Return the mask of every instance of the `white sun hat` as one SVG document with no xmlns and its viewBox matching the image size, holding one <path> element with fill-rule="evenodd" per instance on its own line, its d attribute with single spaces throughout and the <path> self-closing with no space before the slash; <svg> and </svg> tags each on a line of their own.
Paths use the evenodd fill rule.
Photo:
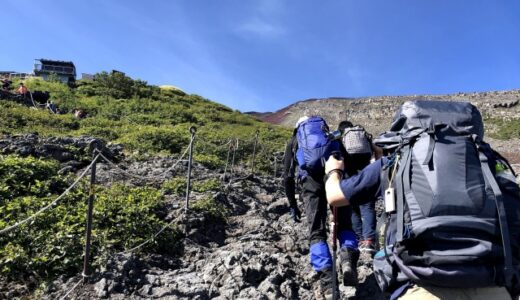
<svg viewBox="0 0 520 300">
<path fill-rule="evenodd" d="M 309 117 L 307 116 L 303 116 L 299 118 L 295 125 L 295 128 L 299 128 L 297 127 L 303 122 L 309 119 Z"/>
</svg>

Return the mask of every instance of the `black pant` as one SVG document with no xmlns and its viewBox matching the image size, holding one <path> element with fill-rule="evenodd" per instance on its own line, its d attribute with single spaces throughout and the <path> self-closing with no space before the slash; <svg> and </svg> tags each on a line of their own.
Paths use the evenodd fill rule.
<svg viewBox="0 0 520 300">
<path fill-rule="evenodd" d="M 326 198 L 324 181 L 319 181 L 307 175 L 302 181 L 302 195 L 305 207 L 307 219 L 308 220 L 310 245 L 320 241 L 327 241 L 327 229 L 326 225 L 327 219 L 327 210 L 328 204 Z M 337 207 L 338 233 L 347 230 L 352 230 L 352 226 L 350 218 L 351 212 L 350 206 Z"/>
</svg>

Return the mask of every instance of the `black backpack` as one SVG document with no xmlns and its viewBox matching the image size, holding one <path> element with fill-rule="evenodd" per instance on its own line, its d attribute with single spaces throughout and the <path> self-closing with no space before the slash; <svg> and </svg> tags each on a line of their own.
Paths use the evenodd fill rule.
<svg viewBox="0 0 520 300">
<path fill-rule="evenodd" d="M 458 288 L 470 288 L 490 286 L 505 286 L 513 295 L 520 292 L 520 190 L 513 172 L 507 161 L 482 140 L 484 133 L 482 118 L 475 106 L 465 102 L 421 101 L 411 101 L 403 104 L 395 117 L 390 130 L 377 138 L 374 142 L 389 154 L 388 164 L 382 169 L 382 182 L 385 193 L 385 205 L 387 218 L 383 249 L 374 256 L 374 273 L 382 291 L 390 291 L 408 280 L 421 284 Z"/>
</svg>

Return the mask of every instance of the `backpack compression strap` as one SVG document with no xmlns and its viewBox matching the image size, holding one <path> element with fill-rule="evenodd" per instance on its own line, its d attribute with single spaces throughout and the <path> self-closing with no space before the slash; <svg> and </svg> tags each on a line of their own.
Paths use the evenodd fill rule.
<svg viewBox="0 0 520 300">
<path fill-rule="evenodd" d="M 497 183 L 489 166 L 488 157 L 484 153 L 482 148 L 477 143 L 477 147 L 479 151 L 479 156 L 486 184 L 491 187 L 495 196 L 495 202 L 497 209 L 500 231 L 502 239 L 504 258 L 504 274 L 506 287 L 511 288 L 514 274 L 511 249 L 510 238 L 508 228 L 507 217 L 503 201 L 502 193 Z"/>
<path fill-rule="evenodd" d="M 399 165 L 398 172 L 395 179 L 396 191 L 397 199 L 396 197 L 397 205 L 396 204 L 397 211 L 397 222 L 396 243 L 403 241 L 404 219 L 405 191 L 407 180 L 409 181 L 411 158 L 412 154 L 412 150 L 410 146 L 406 146 L 403 151 L 406 157 L 402 163 L 403 166 Z"/>
</svg>

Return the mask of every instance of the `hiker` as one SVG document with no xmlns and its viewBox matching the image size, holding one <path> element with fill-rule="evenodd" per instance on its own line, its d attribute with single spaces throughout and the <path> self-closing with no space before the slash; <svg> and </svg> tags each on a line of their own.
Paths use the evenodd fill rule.
<svg viewBox="0 0 520 300">
<path fill-rule="evenodd" d="M 348 163 L 345 169 L 345 173 L 349 176 L 353 176 L 370 164 L 373 154 L 372 137 L 360 126 L 354 126 L 350 121 L 344 120 L 337 126 L 342 135 L 342 140 L 345 151 L 343 156 Z M 352 225 L 357 237 L 359 241 L 359 249 L 362 253 L 366 253 L 371 257 L 375 252 L 375 243 L 376 221 L 375 203 L 377 199 L 373 196 L 366 203 L 359 205 L 352 205 L 351 214 Z"/>
<path fill-rule="evenodd" d="M 17 88 L 17 93 L 23 96 L 25 100 L 26 95 L 28 92 L 28 90 L 26 86 L 22 83 L 20 83 L 20 85 L 18 89 Z"/>
<path fill-rule="evenodd" d="M 515 174 L 505 159 L 491 149 L 482 139 L 484 131 L 481 115 L 474 106 L 465 102 L 411 101 L 405 103 L 397 114 L 390 131 L 380 136 L 375 143 L 385 148 L 389 155 L 374 162 L 352 177 L 343 179 L 344 162 L 331 156 L 325 164 L 327 202 L 331 205 L 340 207 L 363 203 L 369 195 L 384 193 L 384 201 L 387 218 L 383 248 L 374 256 L 374 275 L 382 291 L 391 293 L 391 299 L 487 299 L 502 300 L 520 296 L 520 258 L 520 187 L 514 182 Z"/>
<path fill-rule="evenodd" d="M 340 146 L 339 141 L 328 141 L 323 129 L 328 128 L 324 120 L 317 116 L 309 117 L 305 116 L 299 119 L 293 132 L 293 136 L 287 146 L 284 160 L 285 164 L 284 179 L 286 191 L 294 220 L 299 220 L 300 214 L 294 197 L 295 191 L 294 174 L 297 164 L 299 184 L 301 188 L 301 194 L 305 207 L 309 231 L 310 258 L 312 266 L 317 275 L 322 296 L 326 299 L 331 299 L 333 293 L 339 293 L 337 282 L 337 274 L 333 274 L 333 260 L 327 242 L 327 231 L 326 224 L 328 211 L 323 179 L 323 167 L 322 160 L 336 150 L 339 154 Z M 358 284 L 357 273 L 357 262 L 359 257 L 358 244 L 350 222 L 350 207 L 338 209 L 338 238 L 340 246 L 340 250 L 343 284 L 349 286 L 354 286 Z M 315 149 L 313 142 L 324 145 Z"/>
<path fill-rule="evenodd" d="M 2 80 L 2 89 L 5 91 L 9 91 L 10 87 L 12 83 L 12 82 L 8 77 L 4 77 Z"/>
<path fill-rule="evenodd" d="M 74 112 L 74 117 L 77 119 L 81 119 L 85 118 L 86 114 L 84 110 L 80 109 L 75 109 Z"/>
<path fill-rule="evenodd" d="M 292 153 L 293 149 L 297 149 L 297 141 L 295 132 L 288 143 L 287 142 L 284 158 L 284 166 L 283 179 L 286 196 L 289 202 L 290 214 L 294 222 L 300 222 L 301 217 L 301 213 L 298 207 L 295 196 L 296 191 L 295 172 L 296 165 L 294 155 L 288 155 L 288 153 Z"/>
<path fill-rule="evenodd" d="M 18 100 L 24 105 L 29 106 L 33 106 L 33 105 L 30 94 L 28 93 L 30 93 L 27 87 L 22 82 L 19 87 L 16 91 L 18 95 L 17 96 Z"/>
</svg>

